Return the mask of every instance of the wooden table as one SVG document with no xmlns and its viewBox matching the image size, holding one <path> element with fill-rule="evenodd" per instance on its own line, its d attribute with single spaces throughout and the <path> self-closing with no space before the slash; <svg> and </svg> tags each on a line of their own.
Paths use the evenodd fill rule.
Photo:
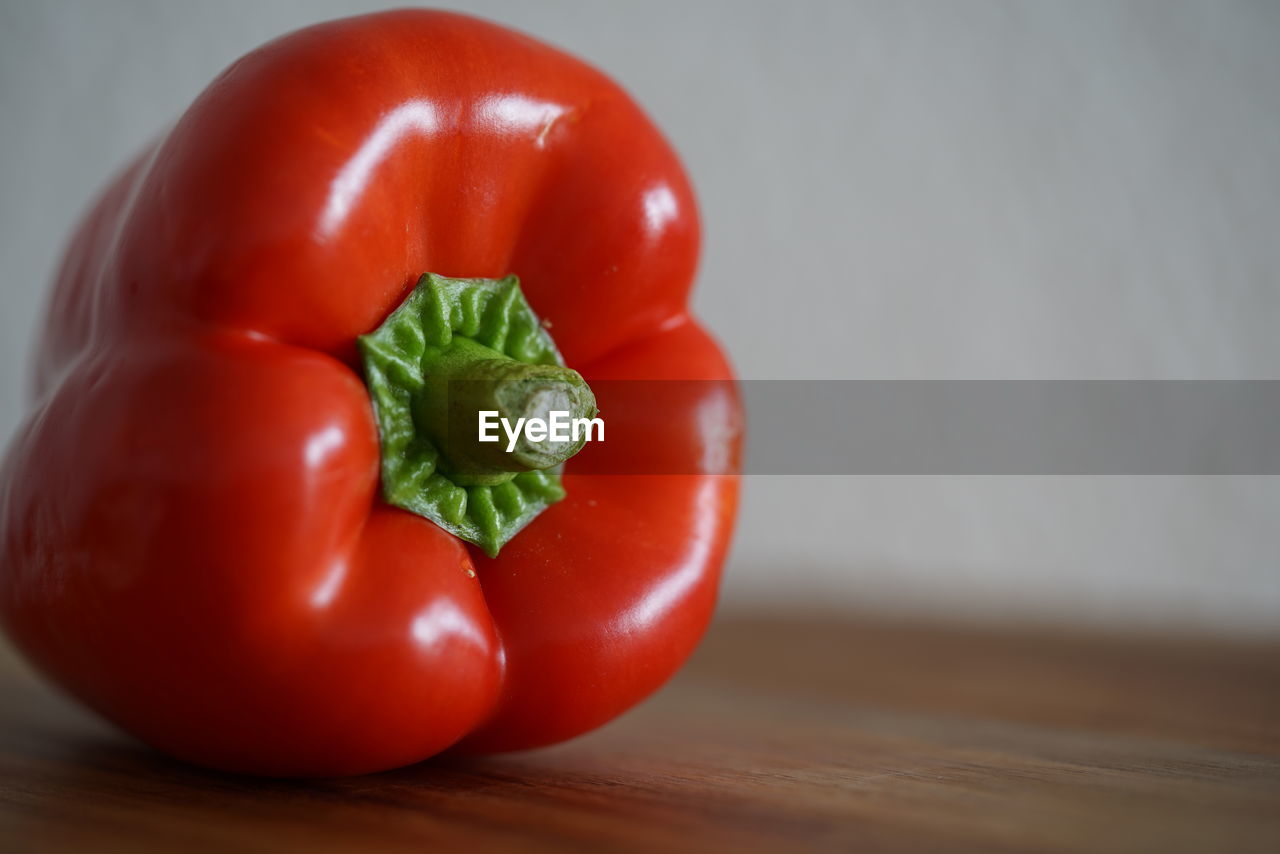
<svg viewBox="0 0 1280 854">
<path fill-rule="evenodd" d="M 985 630 L 822 620 L 721 619 L 690 666 L 661 694 L 615 725 L 559 748 L 488 760 L 436 762 L 365 778 L 301 783 L 244 779 L 191 769 L 149 752 L 62 700 L 15 665 L 0 675 L 0 849 L 7 851 L 384 851 L 601 848 L 632 850 L 1098 851 L 1280 852 L 1280 645 L 1072 636 L 1035 631 Z"/>
</svg>

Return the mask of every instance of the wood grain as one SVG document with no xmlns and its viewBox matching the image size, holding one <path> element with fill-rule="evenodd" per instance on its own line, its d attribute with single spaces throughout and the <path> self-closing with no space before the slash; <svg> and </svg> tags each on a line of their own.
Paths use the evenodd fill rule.
<svg viewBox="0 0 1280 854">
<path fill-rule="evenodd" d="M 137 745 L 55 695 L 19 666 L 0 668 L 0 849 L 8 851 L 394 851 L 507 849 L 970 851 L 1280 851 L 1280 645 L 1197 639 L 1072 636 L 1051 633 L 811 619 L 722 619 L 688 668 L 656 698 L 611 727 L 558 748 L 484 760 L 443 760 L 367 778 L 299 783 L 238 778 L 185 767 Z"/>
</svg>

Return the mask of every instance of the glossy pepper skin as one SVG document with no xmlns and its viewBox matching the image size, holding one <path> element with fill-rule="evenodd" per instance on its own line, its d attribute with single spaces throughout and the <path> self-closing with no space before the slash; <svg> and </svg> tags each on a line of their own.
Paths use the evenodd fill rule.
<svg viewBox="0 0 1280 854">
<path fill-rule="evenodd" d="M 517 272 L 532 306 L 547 321 L 568 364 L 594 379 L 731 379 L 722 352 L 686 311 L 700 237 L 691 189 L 672 150 L 632 101 L 599 72 L 529 38 L 465 16 L 423 11 L 399 11 L 326 23 L 277 40 L 237 61 L 205 91 L 165 137 L 108 189 L 80 226 L 62 267 L 37 355 L 32 412 L 9 447 L 0 487 L 0 605 L 9 635 L 39 668 L 121 727 L 178 758 L 229 771 L 282 776 L 342 775 L 402 766 L 444 751 L 491 752 L 553 743 L 601 725 L 656 689 L 689 654 L 709 620 L 736 506 L 738 478 L 716 474 L 608 475 L 606 443 L 568 463 L 567 494 L 490 559 L 426 520 L 385 504 L 378 498 L 379 442 L 354 343 L 396 308 L 422 272 L 491 278 Z M 720 401 L 718 416 L 679 419 L 662 439 L 690 456 L 737 451 L 737 403 Z"/>
</svg>

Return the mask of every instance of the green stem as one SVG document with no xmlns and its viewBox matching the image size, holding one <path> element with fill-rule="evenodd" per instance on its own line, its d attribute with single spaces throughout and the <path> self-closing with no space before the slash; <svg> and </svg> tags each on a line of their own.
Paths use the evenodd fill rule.
<svg viewBox="0 0 1280 854">
<path fill-rule="evenodd" d="M 449 347 L 430 350 L 423 358 L 424 389 L 418 399 L 417 418 L 441 454 L 440 470 L 459 485 L 496 485 L 510 480 L 519 472 L 554 468 L 580 451 L 586 439 L 554 441 L 549 437 L 534 442 L 520 426 L 536 420 L 546 425 L 556 412 L 568 420 L 595 416 L 595 398 L 578 372 L 558 365 L 527 364 L 511 358 L 467 338 L 455 337 Z M 490 427 L 486 432 L 494 441 L 481 441 L 480 430 L 482 413 Z"/>
<path fill-rule="evenodd" d="M 452 278 L 425 273 L 407 298 L 376 330 L 357 339 L 381 442 L 381 488 L 385 502 L 433 521 L 449 532 L 479 546 L 491 556 L 547 507 L 565 497 L 557 466 L 578 451 L 585 441 L 585 430 L 578 441 L 539 440 L 523 433 L 509 452 L 507 432 L 498 426 L 496 442 L 479 442 L 479 413 L 491 412 L 514 428 L 520 418 L 550 420 L 552 411 L 564 411 L 569 419 L 596 416 L 595 398 L 580 375 L 566 367 L 548 332 L 526 302 L 514 275 L 501 280 Z"/>
</svg>

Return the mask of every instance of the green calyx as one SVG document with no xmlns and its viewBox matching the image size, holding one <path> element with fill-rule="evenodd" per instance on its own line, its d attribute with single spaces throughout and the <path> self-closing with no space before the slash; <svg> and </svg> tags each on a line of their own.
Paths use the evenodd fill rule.
<svg viewBox="0 0 1280 854">
<path fill-rule="evenodd" d="M 583 447 L 586 431 L 561 431 L 542 436 L 535 430 L 523 431 L 516 425 L 550 421 L 557 411 L 565 422 L 596 416 L 595 396 L 580 375 L 565 366 L 555 344 L 527 303 L 515 275 L 500 279 L 455 279 L 428 273 L 378 329 L 358 339 L 381 440 L 381 476 L 383 497 L 388 503 L 425 517 L 492 556 L 538 514 L 565 496 L 557 467 Z M 481 441 L 482 418 L 491 441 Z"/>
</svg>

